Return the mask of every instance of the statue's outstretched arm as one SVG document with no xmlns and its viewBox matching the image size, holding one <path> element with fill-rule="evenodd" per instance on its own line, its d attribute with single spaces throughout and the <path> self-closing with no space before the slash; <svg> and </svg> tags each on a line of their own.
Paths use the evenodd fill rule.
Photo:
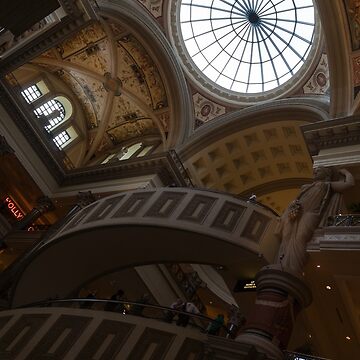
<svg viewBox="0 0 360 360">
<path fill-rule="evenodd" d="M 345 169 L 340 169 L 339 172 L 345 176 L 344 180 L 337 181 L 333 182 L 331 182 L 331 188 L 336 192 L 340 192 L 340 193 L 349 188 L 353 186 L 354 186 L 355 182 L 353 175 L 347 170 Z"/>
</svg>

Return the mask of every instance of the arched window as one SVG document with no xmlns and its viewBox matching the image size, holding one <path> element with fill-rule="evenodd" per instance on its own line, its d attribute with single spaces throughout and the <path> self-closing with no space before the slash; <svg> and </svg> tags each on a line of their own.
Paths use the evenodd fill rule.
<svg viewBox="0 0 360 360">
<path fill-rule="evenodd" d="M 47 86 L 44 80 L 40 80 L 21 91 L 21 94 L 27 102 L 32 108 L 34 113 L 38 119 L 40 126 L 52 135 L 52 139 L 56 145 L 60 150 L 65 148 L 69 144 L 78 137 L 78 131 L 68 123 L 72 120 L 73 108 L 71 102 L 67 97 L 61 95 L 57 96 L 52 96 L 51 92 Z"/>
<path fill-rule="evenodd" d="M 48 132 L 49 131 L 57 125 L 64 121 L 65 117 L 65 109 L 62 103 L 56 99 L 51 99 L 34 110 L 34 112 L 39 118 L 42 114 L 43 115 L 47 118 L 49 125 L 46 125 L 45 128 Z"/>
</svg>

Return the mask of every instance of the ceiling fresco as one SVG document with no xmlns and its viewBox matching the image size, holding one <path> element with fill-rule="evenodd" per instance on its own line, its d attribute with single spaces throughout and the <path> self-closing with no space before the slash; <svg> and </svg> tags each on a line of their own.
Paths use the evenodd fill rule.
<svg viewBox="0 0 360 360">
<path fill-rule="evenodd" d="M 154 109 L 158 109 L 167 106 L 167 102 L 166 95 L 163 83 L 159 73 L 155 65 L 138 40 L 134 36 L 130 35 L 120 38 L 118 41 L 118 48 L 119 58 L 122 59 L 122 65 L 119 77 L 123 83 L 123 87 L 128 89 L 137 91 L 138 96 L 142 95 L 142 97 L 146 103 Z"/>
<path fill-rule="evenodd" d="M 352 46 L 352 50 L 354 51 L 359 49 L 360 47 L 360 1 L 358 0 L 344 0 L 344 3 L 347 14 L 350 31 Z"/>
<path fill-rule="evenodd" d="M 87 160 L 100 153 L 111 152 L 112 148 L 117 147 L 123 142 L 150 134 L 166 139 L 169 117 L 168 100 L 164 84 L 158 68 L 148 52 L 137 38 L 117 24 L 106 19 L 92 24 L 58 46 L 31 61 L 43 74 L 50 73 L 67 86 L 73 96 L 81 107 L 86 123 L 87 133 L 82 135 L 86 140 L 89 153 Z M 52 88 L 56 91 L 56 84 L 51 84 Z"/>
</svg>

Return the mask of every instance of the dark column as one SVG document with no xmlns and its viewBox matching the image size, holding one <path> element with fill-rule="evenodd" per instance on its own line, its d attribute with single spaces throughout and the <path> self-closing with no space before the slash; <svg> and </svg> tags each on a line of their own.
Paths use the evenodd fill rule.
<svg viewBox="0 0 360 360">
<path fill-rule="evenodd" d="M 47 212 L 55 209 L 54 205 L 49 197 L 45 196 L 43 196 L 38 199 L 35 207 L 26 215 L 24 217 L 21 221 L 17 222 L 14 226 L 14 230 L 23 230 L 33 223 L 43 214 Z"/>
</svg>

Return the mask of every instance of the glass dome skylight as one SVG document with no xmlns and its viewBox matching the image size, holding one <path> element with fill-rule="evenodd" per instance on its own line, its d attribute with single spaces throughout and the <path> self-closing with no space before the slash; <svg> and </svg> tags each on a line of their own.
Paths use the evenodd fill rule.
<svg viewBox="0 0 360 360">
<path fill-rule="evenodd" d="M 308 56 L 314 39 L 315 23 L 313 0 L 182 0 L 180 7 L 180 25 L 183 42 L 189 55 L 196 66 L 207 78 L 223 88 L 239 93 L 253 94 L 265 92 L 276 88 L 283 84 L 299 71 Z"/>
</svg>

